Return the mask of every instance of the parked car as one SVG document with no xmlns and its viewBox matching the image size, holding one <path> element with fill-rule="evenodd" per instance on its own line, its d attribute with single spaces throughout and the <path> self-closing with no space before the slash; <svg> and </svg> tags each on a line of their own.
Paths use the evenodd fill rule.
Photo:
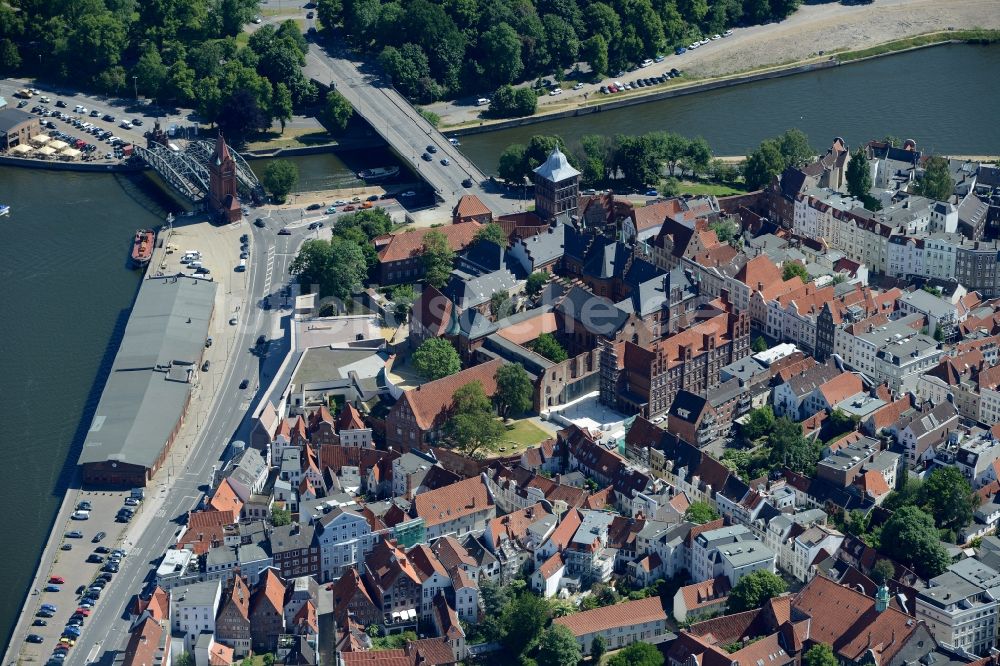
<svg viewBox="0 0 1000 666">
<path fill-rule="evenodd" d="M 72 550 L 72 544 L 70 543 L 64 543 L 60 548 L 61 550 L 66 551 Z"/>
<path fill-rule="evenodd" d="M 265 226 L 265 222 L 260 218 L 259 217 L 255 219 L 254 224 L 256 226 L 259 228 L 263 228 Z"/>
<path fill-rule="evenodd" d="M 356 206 L 352 205 L 353 204 L 349 204 L 345 206 L 341 209 L 345 212 L 348 212 L 356 210 Z"/>
<path fill-rule="evenodd" d="M 48 581 L 51 584 L 58 584 L 60 585 L 65 583 L 65 579 L 61 576 L 51 576 Z"/>
<path fill-rule="evenodd" d="M 47 621 L 43 619 L 36 619 L 32 622 L 32 626 L 47 626 Z"/>
<path fill-rule="evenodd" d="M 318 210 L 322 208 L 322 204 L 318 203 L 314 203 L 307 206 L 307 210 Z"/>
<path fill-rule="evenodd" d="M 429 152 L 425 152 L 421 154 L 421 159 L 428 162 L 432 160 L 433 159 Z"/>
<path fill-rule="evenodd" d="M 83 538 L 83 534 L 79 531 L 74 530 L 74 531 L 65 532 L 64 537 L 67 538 L 72 538 L 76 539 Z"/>
<path fill-rule="evenodd" d="M 442 158 L 440 161 L 441 165 L 445 166 L 449 166 L 451 161 L 447 158 Z"/>
<path fill-rule="evenodd" d="M 467 178 L 462 181 L 462 186 L 466 188 L 471 188 L 473 185 L 473 181 L 469 178 Z"/>
<path fill-rule="evenodd" d="M 104 557 L 98 554 L 94 553 L 94 554 L 89 555 L 86 561 L 87 563 L 102 564 L 104 563 Z"/>
<path fill-rule="evenodd" d="M 48 585 L 44 587 L 44 591 L 47 592 L 60 592 L 61 590 L 60 586 L 54 585 Z"/>
<path fill-rule="evenodd" d="M 681 55 L 687 52 L 687 49 L 684 47 L 677 47 L 675 50 L 675 55 Z"/>
<path fill-rule="evenodd" d="M 101 531 L 96 533 L 92 539 L 92 543 L 98 543 L 102 540 L 107 536 L 105 532 Z"/>
<path fill-rule="evenodd" d="M 432 145 L 428 145 L 426 149 L 427 149 L 427 152 L 433 154 L 437 152 L 437 150 L 436 146 Z"/>
<path fill-rule="evenodd" d="M 44 640 L 42 636 L 35 634 L 29 634 L 25 640 L 30 643 L 39 644 L 43 642 Z"/>
</svg>

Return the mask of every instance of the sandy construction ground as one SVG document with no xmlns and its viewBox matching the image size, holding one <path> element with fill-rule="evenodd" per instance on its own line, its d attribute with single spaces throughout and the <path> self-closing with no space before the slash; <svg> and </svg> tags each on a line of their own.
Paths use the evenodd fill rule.
<svg viewBox="0 0 1000 666">
<path fill-rule="evenodd" d="M 1000 29 L 1000 0 L 877 0 L 869 5 L 851 6 L 833 2 L 803 6 L 792 16 L 783 22 L 736 29 L 731 37 L 715 41 L 680 56 L 671 54 L 663 61 L 641 71 L 643 76 L 659 75 L 672 68 L 682 69 L 687 78 L 705 79 L 760 68 L 807 60 L 837 51 L 861 49 L 916 35 L 953 29 L 979 28 Z M 589 100 L 607 99 L 598 92 L 599 86 L 611 84 L 616 77 L 610 77 L 602 81 L 585 85 L 578 90 L 567 90 L 557 96 L 539 98 L 538 113 L 566 110 Z M 425 107 L 440 116 L 442 128 L 478 121 L 481 108 L 474 106 L 474 97 L 432 104 Z M 619 80 L 632 80 L 640 74 L 627 71 Z"/>
</svg>

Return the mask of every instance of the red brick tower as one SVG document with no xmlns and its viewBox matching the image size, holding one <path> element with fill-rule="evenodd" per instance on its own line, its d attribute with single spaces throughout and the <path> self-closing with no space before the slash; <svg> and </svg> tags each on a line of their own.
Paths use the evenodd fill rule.
<svg viewBox="0 0 1000 666">
<path fill-rule="evenodd" d="M 211 159 L 209 166 L 210 177 L 209 210 L 227 223 L 238 222 L 241 218 L 241 208 L 237 193 L 236 165 L 220 132 L 217 138 L 216 147 Z"/>
</svg>

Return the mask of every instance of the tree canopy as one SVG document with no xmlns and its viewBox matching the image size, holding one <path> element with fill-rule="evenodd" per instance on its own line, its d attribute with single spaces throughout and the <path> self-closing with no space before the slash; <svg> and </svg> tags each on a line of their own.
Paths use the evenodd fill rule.
<svg viewBox="0 0 1000 666">
<path fill-rule="evenodd" d="M 331 90 L 327 95 L 320 117 L 323 122 L 330 131 L 335 134 L 339 134 L 345 131 L 354 112 L 353 108 L 346 98 L 335 90 Z"/>
<path fill-rule="evenodd" d="M 780 577 L 768 570 L 757 570 L 743 577 L 733 588 L 730 595 L 727 607 L 729 613 L 737 613 L 758 608 L 766 601 L 785 592 L 787 588 L 786 584 Z"/>
<path fill-rule="evenodd" d="M 830 646 L 824 643 L 815 643 L 805 654 L 803 660 L 803 666 L 838 666 L 839 663 Z"/>
<path fill-rule="evenodd" d="M 502 227 L 497 222 L 490 222 L 476 231 L 474 238 L 475 242 L 484 241 L 490 241 L 498 245 L 503 248 L 507 248 L 507 236 Z"/>
<path fill-rule="evenodd" d="M 888 556 L 912 568 L 922 577 L 931 578 L 944 572 L 950 563 L 950 558 L 941 542 L 932 517 L 916 506 L 904 506 L 893 513 L 890 519 L 883 525 L 879 538 L 880 550 Z"/>
<path fill-rule="evenodd" d="M 317 286 L 321 297 L 333 296 L 345 301 L 354 293 L 360 290 L 368 271 L 368 267 L 361 247 L 355 242 L 335 236 L 329 240 L 316 239 L 305 241 L 289 268 L 290 273 L 297 276 L 299 283 L 307 287 Z"/>
<path fill-rule="evenodd" d="M 691 503 L 684 515 L 685 520 L 698 524 L 703 524 L 719 518 L 719 514 L 711 505 L 706 502 L 700 501 Z"/>
<path fill-rule="evenodd" d="M 531 409 L 533 388 L 530 378 L 521 363 L 506 363 L 499 368 L 496 374 L 497 390 L 495 396 L 499 414 L 503 416 L 518 416 Z"/>
<path fill-rule="evenodd" d="M 935 155 L 928 158 L 926 163 L 923 177 L 919 180 L 917 190 L 922 196 L 941 201 L 947 201 L 954 191 L 955 183 L 948 168 L 948 159 Z"/>
<path fill-rule="evenodd" d="M 278 203 L 282 203 L 295 186 L 298 180 L 298 169 L 295 164 L 287 160 L 278 160 L 271 161 L 264 169 L 261 179 L 264 186 L 275 198 Z"/>
<path fill-rule="evenodd" d="M 554 363 L 560 363 L 568 358 L 567 354 L 556 338 L 550 333 L 543 333 L 533 342 L 532 347 L 533 351 L 545 357 Z"/>
<path fill-rule="evenodd" d="M 461 362 L 457 351 L 449 341 L 443 338 L 429 338 L 422 343 L 413 354 L 411 358 L 414 368 L 429 381 L 439 379 L 459 372 L 461 368 Z"/>
<path fill-rule="evenodd" d="M 655 646 L 648 643 L 638 642 L 630 645 L 614 654 L 607 662 L 607 666 L 663 666 L 665 660 L 663 655 Z"/>
<path fill-rule="evenodd" d="M 804 265 L 796 261 L 787 261 L 782 268 L 782 279 L 786 281 L 798 276 L 805 284 L 809 281 L 809 275 Z"/>
<path fill-rule="evenodd" d="M 468 455 L 473 456 L 483 449 L 493 449 L 501 442 L 506 431 L 503 425 L 495 416 L 492 404 L 485 393 L 481 382 L 477 380 L 466 385 L 455 391 L 454 398 L 454 410 L 446 425 L 446 430 L 458 448 Z"/>
<path fill-rule="evenodd" d="M 773 177 L 780 175 L 789 166 L 800 166 L 813 158 L 816 153 L 809 145 L 807 136 L 799 129 L 790 129 L 778 137 L 765 140 L 748 156 L 744 166 L 744 177 L 747 187 L 754 190 L 767 186 Z"/>
<path fill-rule="evenodd" d="M 539 642 L 539 647 L 536 659 L 539 666 L 577 666 L 583 656 L 575 636 L 568 628 L 562 625 L 554 624 L 542 632 Z"/>
<path fill-rule="evenodd" d="M 427 283 L 437 288 L 443 287 L 451 274 L 455 253 L 450 247 L 446 236 L 438 231 L 431 231 L 424 237 L 424 250 L 422 256 L 425 272 L 425 279 Z"/>
<path fill-rule="evenodd" d="M 846 174 L 847 188 L 849 193 L 854 197 L 861 198 L 868 195 L 873 183 L 870 166 L 868 162 L 866 154 L 863 148 L 860 147 L 852 153 L 847 168 Z"/>
</svg>

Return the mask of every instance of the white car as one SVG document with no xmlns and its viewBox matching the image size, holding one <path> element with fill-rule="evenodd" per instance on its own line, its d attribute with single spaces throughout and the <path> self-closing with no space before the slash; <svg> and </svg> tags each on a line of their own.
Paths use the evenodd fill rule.
<svg viewBox="0 0 1000 666">
<path fill-rule="evenodd" d="M 718 40 L 722 38 L 722 36 L 718 34 L 716 34 L 711 37 L 712 42 L 713 41 Z"/>
<path fill-rule="evenodd" d="M 335 206 L 339 206 L 346 205 L 348 202 L 344 200 L 340 200 L 338 199 L 332 204 Z"/>
<path fill-rule="evenodd" d="M 643 68 L 650 66 L 653 64 L 653 60 L 648 58 L 647 58 L 640 63 L 640 67 Z"/>
<path fill-rule="evenodd" d="M 579 90 L 583 88 L 584 86 L 585 85 L 581 82 L 574 85 L 573 90 Z"/>
<path fill-rule="evenodd" d="M 700 41 L 700 45 L 704 45 L 708 44 L 710 40 L 706 38 Z"/>
<path fill-rule="evenodd" d="M 550 91 L 549 96 L 555 96 L 563 93 L 562 89 L 558 87 L 557 87 L 555 88 L 554 88 Z"/>
<path fill-rule="evenodd" d="M 728 29 L 723 33 L 723 37 L 727 37 L 732 35 L 735 32 L 731 29 Z"/>
<path fill-rule="evenodd" d="M 120 123 L 120 127 L 124 129 L 132 129 L 132 124 L 127 121 L 123 121 Z"/>
<path fill-rule="evenodd" d="M 410 197 L 415 196 L 415 192 L 413 191 L 407 191 L 402 193 L 400 196 L 403 197 Z"/>
</svg>

